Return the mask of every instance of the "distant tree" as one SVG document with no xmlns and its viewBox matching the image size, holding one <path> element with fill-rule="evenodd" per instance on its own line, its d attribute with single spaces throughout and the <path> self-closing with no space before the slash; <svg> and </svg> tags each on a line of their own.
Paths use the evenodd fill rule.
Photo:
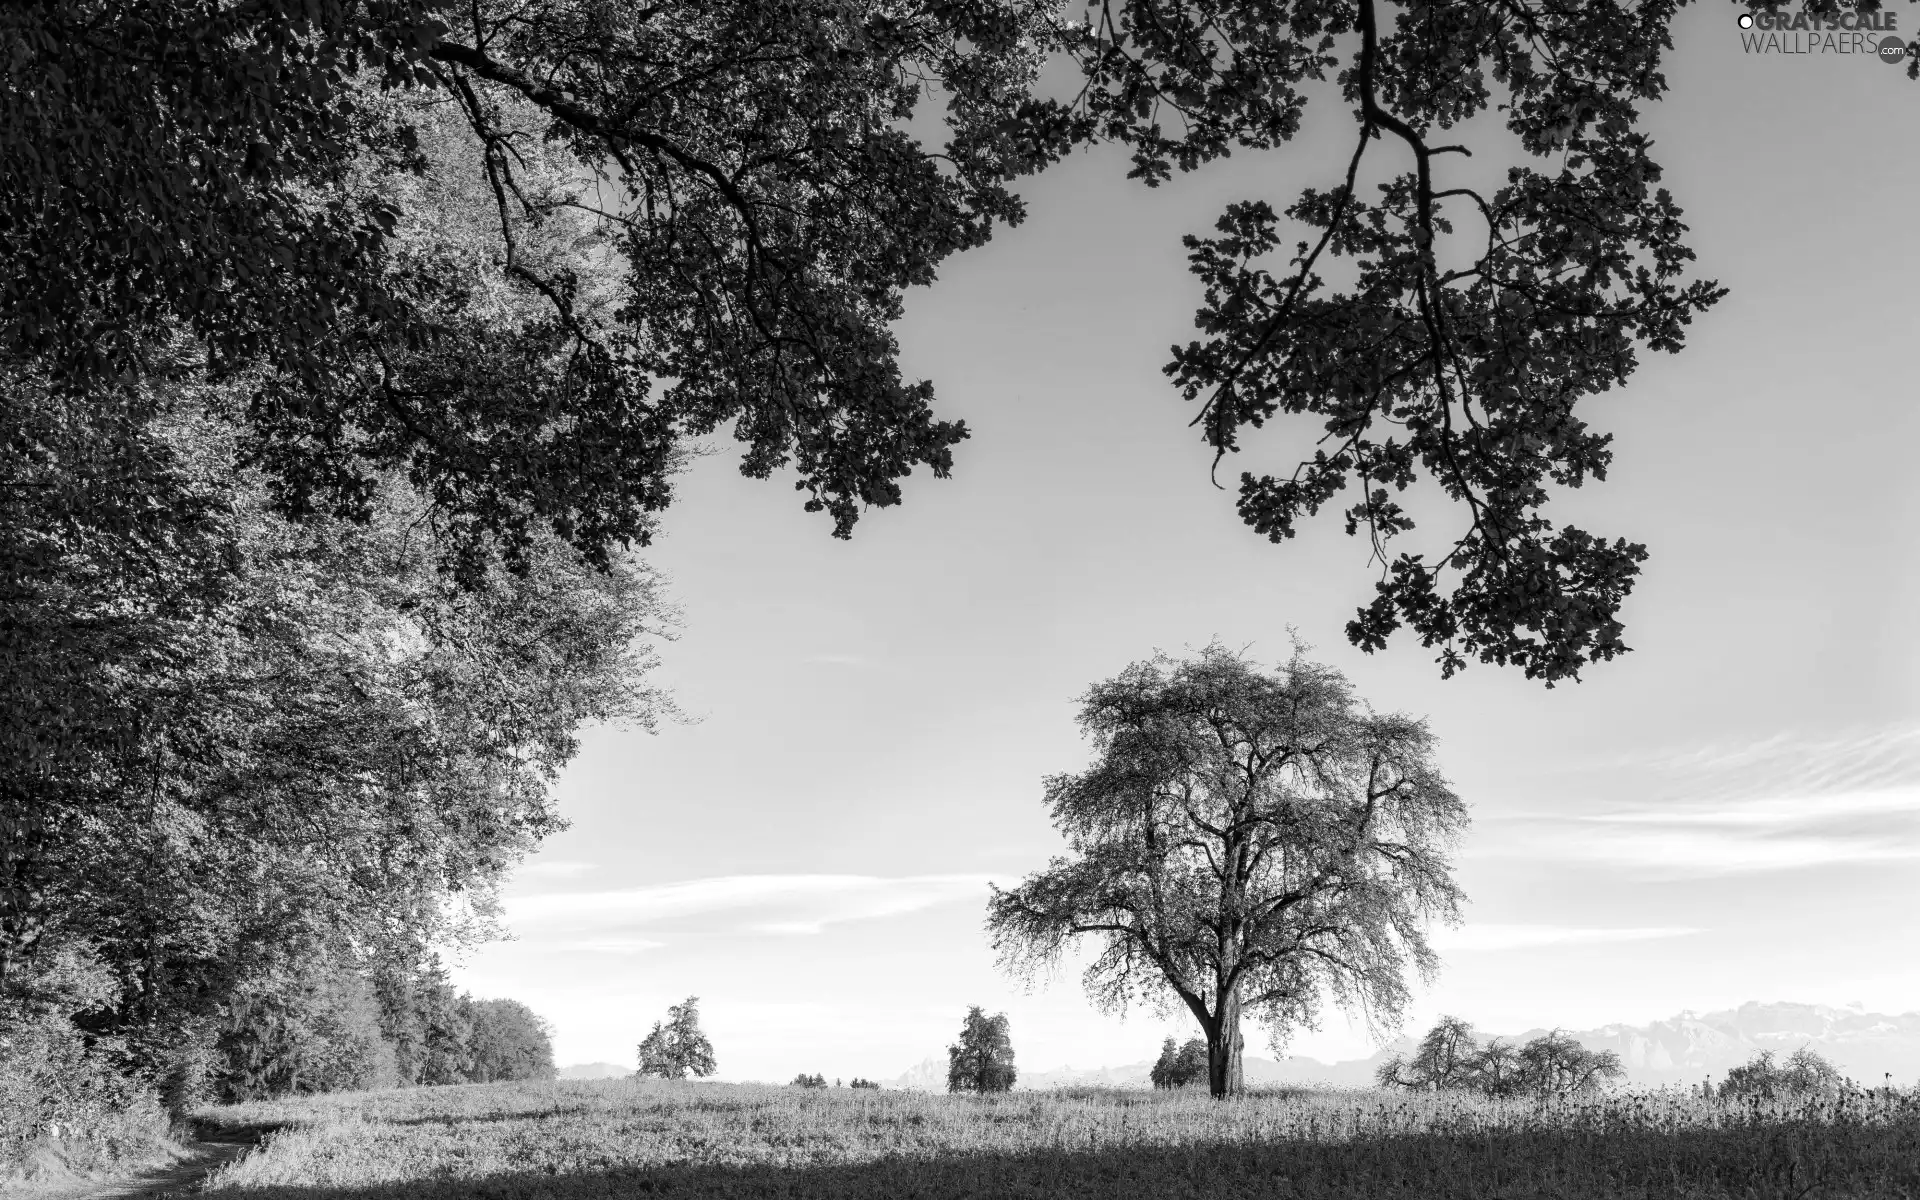
<svg viewBox="0 0 1920 1200">
<path fill-rule="evenodd" d="M 876 1082 L 859 1077 L 855 1077 L 848 1085 L 850 1089 L 875 1090 L 879 1090 L 880 1085 Z"/>
<path fill-rule="evenodd" d="M 1426 1035 L 1410 1057 L 1392 1056 L 1376 1069 L 1376 1082 L 1383 1087 L 1399 1087 L 1411 1090 L 1438 1090 L 1471 1086 L 1476 1080 L 1476 1065 L 1482 1052 L 1469 1023 L 1450 1016 L 1442 1016 Z"/>
<path fill-rule="evenodd" d="M 1392 1055 L 1375 1070 L 1375 1081 L 1381 1087 L 1422 1091 L 1469 1090 L 1496 1097 L 1526 1094 L 1549 1098 L 1585 1093 L 1624 1073 L 1616 1053 L 1590 1051 L 1566 1034 L 1555 1030 L 1518 1047 L 1498 1037 L 1481 1046 L 1468 1022 L 1444 1015 L 1427 1033 L 1411 1056 Z"/>
<path fill-rule="evenodd" d="M 826 1087 L 826 1080 L 822 1074 L 808 1074 L 803 1072 L 797 1075 L 791 1082 L 790 1086 L 812 1089 Z"/>
<path fill-rule="evenodd" d="M 698 1025 L 698 997 L 689 996 L 683 1003 L 669 1007 L 667 1023 L 656 1022 L 651 1032 L 638 1048 L 639 1075 L 681 1080 L 689 1075 L 704 1077 L 713 1074 L 716 1069 L 712 1046 Z"/>
<path fill-rule="evenodd" d="M 468 1080 L 482 1082 L 554 1078 L 555 1070 L 549 1027 L 528 1006 L 510 999 L 475 1000 L 462 998 L 470 1020 Z"/>
<path fill-rule="evenodd" d="M 1524 1064 L 1517 1046 L 1501 1038 L 1493 1038 L 1472 1059 L 1470 1066 L 1470 1080 L 1472 1088 L 1492 1097 L 1506 1097 L 1520 1094 L 1525 1084 Z"/>
<path fill-rule="evenodd" d="M 1731 1069 L 1717 1091 L 1721 1097 L 1732 1099 L 1758 1098 L 1768 1100 L 1831 1092 L 1839 1087 L 1841 1080 L 1838 1070 L 1822 1056 L 1804 1046 L 1795 1051 L 1784 1063 L 1777 1063 L 1773 1051 L 1760 1051 L 1746 1063 Z"/>
<path fill-rule="evenodd" d="M 988 1018 L 980 1006 L 972 1006 L 965 1019 L 959 1041 L 948 1048 L 949 1058 L 948 1086 L 950 1092 L 992 1093 L 1010 1091 L 1017 1076 L 1008 1019 L 1004 1013 Z"/>
<path fill-rule="evenodd" d="M 1438 966 L 1422 928 L 1428 919 L 1454 920 L 1461 898 L 1444 851 L 1467 823 L 1466 809 L 1433 763 L 1434 739 L 1422 720 L 1365 710 L 1338 671 L 1306 661 L 1301 647 L 1277 674 L 1266 674 L 1217 644 L 1184 661 L 1160 655 L 1090 689 L 1079 719 L 1099 753 L 1089 770 L 1046 780 L 1046 802 L 1071 851 L 1011 891 L 993 890 L 987 923 L 1004 968 L 1027 975 L 1052 967 L 1076 938 L 1091 938 L 1101 949 L 1083 981 L 1098 1006 L 1117 1011 L 1142 992 L 1192 1013 L 1207 1041 L 1210 1091 L 1217 1097 L 1241 1091 L 1241 1016 L 1250 1009 L 1280 1041 L 1293 1026 L 1311 1023 L 1322 994 L 1392 1022 L 1408 1000 L 1402 974 L 1409 965 L 1426 977 Z"/>
<path fill-rule="evenodd" d="M 1519 1049 L 1521 1088 L 1527 1093 L 1544 1098 L 1560 1098 L 1596 1091 L 1603 1083 L 1624 1076 L 1624 1068 L 1615 1052 L 1589 1050 L 1566 1033 L 1556 1030 L 1532 1040 Z"/>
<path fill-rule="evenodd" d="M 1207 1078 L 1207 1048 L 1204 1039 L 1189 1039 L 1184 1045 L 1177 1044 L 1175 1038 L 1169 1037 L 1164 1040 L 1161 1052 L 1150 1072 L 1150 1079 L 1155 1088 L 1169 1089 L 1180 1088 Z"/>
</svg>

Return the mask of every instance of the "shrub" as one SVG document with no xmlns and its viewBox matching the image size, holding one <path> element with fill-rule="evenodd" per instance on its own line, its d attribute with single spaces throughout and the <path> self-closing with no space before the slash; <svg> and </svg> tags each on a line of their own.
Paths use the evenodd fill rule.
<svg viewBox="0 0 1920 1200">
<path fill-rule="evenodd" d="M 820 1074 L 809 1075 L 803 1072 L 796 1076 L 790 1085 L 805 1088 L 823 1088 L 827 1086 L 824 1076 Z"/>
<path fill-rule="evenodd" d="M 880 1085 L 876 1082 L 859 1077 L 855 1077 L 849 1084 L 850 1089 L 862 1089 L 879 1090 Z"/>
<path fill-rule="evenodd" d="M 115 1045 L 108 1041 L 91 1046 L 74 1025 L 74 1016 L 111 1001 L 118 991 L 99 965 L 83 953 L 69 951 L 52 957 L 37 971 L 17 971 L 0 997 L 0 1179 L 36 1174 L 46 1166 L 87 1172 L 160 1156 L 170 1148 L 169 1118 L 157 1095 L 119 1072 L 111 1058 Z"/>
</svg>

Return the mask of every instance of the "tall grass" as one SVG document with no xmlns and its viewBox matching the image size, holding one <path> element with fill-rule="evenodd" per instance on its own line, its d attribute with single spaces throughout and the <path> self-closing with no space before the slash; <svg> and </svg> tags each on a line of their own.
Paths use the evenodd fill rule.
<svg viewBox="0 0 1920 1200">
<path fill-rule="evenodd" d="M 406 1196 L 573 1197 L 603 1196 L 1064 1197 L 1267 1196 L 1336 1197 L 1920 1197 L 1920 1098 L 1910 1093 L 1852 1091 L 1799 1102 L 1724 1103 L 1680 1093 L 1623 1095 L 1561 1105 L 1372 1093 L 1292 1093 L 1214 1102 L 1201 1095 L 1130 1092 L 1018 1093 L 996 1097 L 627 1081 L 491 1085 L 334 1095 L 213 1110 L 207 1116 L 226 1125 L 279 1126 L 262 1149 L 209 1181 L 225 1200 L 338 1197 L 356 1200 Z"/>
</svg>

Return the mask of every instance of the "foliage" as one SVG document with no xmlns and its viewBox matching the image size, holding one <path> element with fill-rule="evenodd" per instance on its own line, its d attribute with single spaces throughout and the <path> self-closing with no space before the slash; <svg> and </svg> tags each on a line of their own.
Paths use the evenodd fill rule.
<svg viewBox="0 0 1920 1200">
<path fill-rule="evenodd" d="M 472 1083 L 555 1078 L 550 1027 L 523 1003 L 509 999 L 474 1000 L 462 998 L 472 1029 L 469 1039 L 467 1077 Z"/>
<path fill-rule="evenodd" d="M 681 1080 L 687 1076 L 706 1077 L 716 1071 L 713 1048 L 698 1024 L 698 997 L 689 996 L 682 1004 L 669 1007 L 667 1023 L 656 1022 L 649 1034 L 638 1046 L 639 1076 Z"/>
<path fill-rule="evenodd" d="M 1178 1045 L 1173 1037 L 1165 1038 L 1159 1057 L 1150 1071 L 1151 1084 L 1157 1089 L 1181 1088 L 1206 1079 L 1208 1063 L 1207 1047 L 1204 1039 L 1195 1038 Z"/>
<path fill-rule="evenodd" d="M 1841 1088 L 1842 1080 L 1838 1070 L 1821 1055 L 1803 1046 L 1788 1056 L 1784 1063 L 1777 1063 L 1772 1051 L 1760 1051 L 1746 1063 L 1730 1070 L 1717 1091 L 1721 1097 L 1737 1100 L 1758 1099 L 1770 1100 L 1801 1096 L 1834 1094 Z"/>
<path fill-rule="evenodd" d="M 1064 153 L 1057 108 L 1030 97 L 1047 6 L 1026 0 L 820 6 L 676 0 L 634 14 L 590 0 L 533 5 L 395 0 L 366 5 L 58 2 L 5 10 L 0 39 L 12 52 L 0 107 L 0 226 L 11 269 L 0 292 L 0 351 L 43 358 L 66 389 L 92 393 L 147 365 L 144 341 L 158 328 L 184 327 L 220 369 L 260 371 L 245 419 L 291 510 L 358 505 L 372 480 L 401 469 L 431 498 L 444 529 L 466 544 L 517 551 L 544 531 L 602 560 L 613 546 L 649 539 L 681 441 L 732 423 L 754 477 L 792 462 L 811 511 L 826 510 L 843 537 L 864 505 L 892 505 L 914 466 L 945 475 L 964 427 L 932 416 L 930 385 L 902 380 L 891 330 L 905 287 L 930 282 L 939 263 L 1022 215 L 1008 181 Z M 469 269 L 443 273 L 408 256 L 408 225 L 438 216 L 407 180 L 435 167 L 492 213 L 467 253 L 501 280 L 475 292 Z M 577 262 L 540 253 L 543 226 L 577 229 L 617 286 L 595 296 Z M 946 144 L 922 145 L 912 117 L 944 99 Z M 486 310 L 502 298 L 539 309 L 538 319 L 492 328 Z M 435 160 L 435 114 L 451 116 L 456 152 Z"/>
<path fill-rule="evenodd" d="M 803 1072 L 797 1075 L 789 1086 L 805 1088 L 824 1088 L 828 1085 L 823 1075 L 817 1074 L 809 1075 Z"/>
<path fill-rule="evenodd" d="M 1562 1099 L 1589 1094 L 1624 1075 L 1624 1068 L 1614 1051 L 1589 1051 L 1564 1031 L 1551 1031 L 1517 1047 L 1497 1037 L 1482 1045 L 1467 1022 L 1443 1015 L 1410 1056 L 1393 1055 L 1376 1068 L 1376 1082 L 1380 1087 L 1422 1091 L 1466 1090 L 1494 1098 L 1528 1096 L 1540 1099 Z"/>
<path fill-rule="evenodd" d="M 1471 658 L 1517 666 L 1550 684 L 1626 650 L 1618 615 L 1647 554 L 1643 546 L 1552 523 L 1543 513 L 1553 489 L 1606 478 L 1611 441 L 1574 412 L 1579 401 L 1625 384 L 1644 350 L 1679 351 L 1691 320 L 1725 295 L 1714 283 L 1690 279 L 1686 226 L 1653 158 L 1640 107 L 1665 94 L 1661 60 L 1680 1 L 1539 7 L 1465 2 L 1280 4 L 1267 0 L 1126 1 L 1099 7 L 1071 48 L 1089 82 L 1083 103 L 1103 133 L 1135 148 L 1135 174 L 1150 185 L 1238 150 L 1275 148 L 1296 135 L 1312 91 L 1353 112 L 1350 156 L 1281 210 L 1258 198 L 1228 205 L 1213 237 L 1187 237 L 1191 270 L 1205 286 L 1198 339 L 1175 351 L 1166 371 L 1198 410 L 1194 419 L 1217 458 L 1239 450 L 1244 431 L 1293 415 L 1322 437 L 1291 473 L 1239 475 L 1238 513 L 1251 528 L 1280 543 L 1352 485 L 1345 530 L 1367 538 L 1380 573 L 1375 596 L 1347 627 L 1350 640 L 1371 651 L 1407 625 L 1451 675 Z M 1465 529 L 1419 554 L 1389 549 L 1416 521 L 1398 495 L 1429 481 Z M 1451 160 L 1494 151 L 1505 182 L 1486 188 Z"/>
<path fill-rule="evenodd" d="M 87 943 L 119 978 L 118 1000 L 85 1016 L 87 1033 L 123 1039 L 130 1065 L 155 1082 L 188 1078 L 209 1051 L 213 1020 L 238 989 L 319 956 L 355 964 L 417 960 L 426 944 L 483 932 L 493 884 L 536 841 L 561 825 L 548 789 L 589 721 L 652 722 L 664 701 L 641 682 L 651 654 L 637 639 L 666 619 L 653 576 L 635 563 L 596 572 L 551 540 L 529 548 L 525 575 L 494 572 L 477 588 L 454 588 L 417 532 L 423 508 L 397 483 L 375 493 L 367 522 L 278 517 L 203 385 L 184 380 L 114 414 L 70 400 L 26 371 L 12 373 L 0 419 L 12 453 L 0 469 L 0 549 L 6 618 L 0 625 L 0 707 L 12 736 L 0 741 L 0 976 L 44 948 Z M 111 481 L 129 472 L 144 482 L 125 495 Z"/>
<path fill-rule="evenodd" d="M 59 1170 L 89 1172 L 166 1157 L 174 1149 L 168 1116 L 151 1090 L 137 1086 L 117 1069 L 111 1042 L 89 1043 L 74 1026 L 72 1016 L 108 1002 L 113 992 L 113 979 L 95 958 L 71 948 L 46 956 L 34 973 L 17 972 L 0 991 L 0 1185 L 19 1176 Z"/>
<path fill-rule="evenodd" d="M 1157 656 L 1093 687 L 1082 699 L 1080 724 L 1096 745 L 1092 767 L 1046 780 L 1046 802 L 1071 851 L 1009 891 L 993 890 L 987 923 L 1004 967 L 1025 974 L 1046 968 L 1081 937 L 1099 948 L 1083 979 L 1095 1003 L 1115 1011 L 1144 993 L 1164 1008 L 1183 1007 L 1199 1022 L 1208 1046 L 1210 1091 L 1218 1097 L 1240 1090 L 1242 1010 L 1267 1023 L 1278 1043 L 1291 1027 L 1311 1022 L 1323 995 L 1390 1022 L 1405 1008 L 1405 967 L 1429 976 L 1437 964 L 1422 927 L 1428 919 L 1454 920 L 1461 897 L 1444 850 L 1466 824 L 1466 811 L 1433 762 L 1434 739 L 1422 720 L 1364 709 L 1340 673 L 1296 656 L 1273 675 L 1215 644 L 1186 661 Z"/>
<path fill-rule="evenodd" d="M 364 976 L 333 964 L 319 964 L 319 969 L 281 969 L 248 980 L 228 998 L 216 1048 L 219 1055 L 218 1092 L 224 1100 L 247 1100 L 290 1094 L 396 1086 L 409 1080 L 402 1077 L 393 1043 L 387 1036 L 374 986 Z"/>
<path fill-rule="evenodd" d="M 879 1090 L 880 1086 L 877 1082 L 869 1080 L 857 1076 L 852 1079 L 848 1085 L 850 1089 Z"/>
<path fill-rule="evenodd" d="M 1008 1018 L 1004 1013 L 988 1017 L 980 1006 L 971 1006 L 964 1020 L 958 1042 L 948 1047 L 949 1065 L 947 1083 L 949 1092 L 995 1093 L 1010 1091 L 1018 1077 Z"/>
<path fill-rule="evenodd" d="M 526 1084 L 315 1097 L 208 1112 L 211 1120 L 241 1126 L 282 1125 L 270 1143 L 214 1178 L 209 1195 L 237 1200 L 317 1192 L 368 1200 L 470 1196 L 573 1198 L 630 1189 L 636 1175 L 675 1196 L 920 1197 L 1046 1196 L 1078 1200 L 1156 1200 L 1171 1196 L 1271 1197 L 1278 1193 L 1346 1200 L 1390 1196 L 1469 1200 L 1498 1196 L 1552 1196 L 1580 1200 L 1659 1195 L 1715 1200 L 1799 1193 L 1889 1200 L 1920 1191 L 1920 1093 L 1850 1092 L 1834 1100 L 1740 1104 L 1667 1093 L 1611 1095 L 1577 1102 L 1495 1101 L 1459 1092 L 1418 1095 L 1295 1092 L 1220 1105 L 1193 1091 L 1026 1092 L 980 1097 L 894 1091 L 870 1094 L 748 1085 L 605 1081 Z"/>
<path fill-rule="evenodd" d="M 1381 576 L 1347 633 L 1369 651 L 1409 626 L 1450 673 L 1476 657 L 1552 682 L 1626 651 L 1619 615 L 1647 551 L 1544 516 L 1552 492 L 1606 476 L 1611 444 L 1576 408 L 1631 379 L 1643 352 L 1680 350 L 1689 323 L 1724 293 L 1691 273 L 1686 228 L 1645 129 L 1680 0 L 1621 5 L 1131 0 L 1074 9 L 1037 0 L 864 0 L 836 5 L 670 0 L 631 13 L 600 1 L 326 4 L 54 0 L 0 12 L 9 71 L 0 106 L 0 240 L 12 268 L 0 288 L 0 353 L 43 361 L 65 390 L 95 397 L 156 367 L 148 348 L 157 330 L 186 332 L 219 372 L 253 372 L 244 424 L 288 509 L 359 511 L 370 481 L 397 470 L 419 483 L 463 568 L 547 530 L 594 557 L 651 534 L 680 445 L 731 423 L 750 476 L 793 465 L 808 501 L 846 535 L 863 507 L 894 504 L 914 467 L 945 475 L 965 428 L 934 413 L 931 385 L 902 378 L 892 331 L 906 290 L 1022 212 L 1010 184 L 1086 141 L 1125 143 L 1146 184 L 1294 138 L 1312 93 L 1352 114 L 1352 151 L 1290 202 L 1239 201 L 1187 249 L 1204 294 L 1196 339 L 1167 364 L 1218 462 L 1253 428 L 1296 416 L 1323 444 L 1291 473 L 1241 473 L 1239 516 L 1278 542 L 1352 486 L 1344 525 L 1369 539 Z M 1401 493 L 1425 482 L 1465 530 L 1415 554 L 1390 551 L 1415 523 Z M 462 249 L 435 259 L 409 246 L 457 195 Z M 1491 187 L 1454 164 L 1469 144 L 1493 165 Z M 1049 54 L 1056 59 L 1060 103 L 1035 91 Z M 944 145 L 921 139 L 944 101 Z"/>
</svg>

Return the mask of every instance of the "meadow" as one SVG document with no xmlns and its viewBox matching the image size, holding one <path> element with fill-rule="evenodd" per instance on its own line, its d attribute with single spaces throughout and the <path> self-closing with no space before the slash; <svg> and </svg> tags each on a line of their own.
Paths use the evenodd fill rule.
<svg viewBox="0 0 1920 1200">
<path fill-rule="evenodd" d="M 1216 1103 L 1199 1093 L 1068 1091 L 987 1097 L 620 1080 L 473 1085 L 328 1095 L 207 1110 L 203 1119 L 231 1131 L 260 1130 L 262 1146 L 207 1180 L 218 1200 L 381 1200 L 404 1197 L 587 1198 L 591 1197 L 908 1198 L 1416 1197 L 1509 1198 L 1562 1197 L 1920 1198 L 1920 1093 L 1851 1091 L 1821 1099 L 1733 1104 L 1676 1093 L 1623 1094 L 1558 1105 L 1380 1093 L 1293 1092 Z"/>
</svg>

